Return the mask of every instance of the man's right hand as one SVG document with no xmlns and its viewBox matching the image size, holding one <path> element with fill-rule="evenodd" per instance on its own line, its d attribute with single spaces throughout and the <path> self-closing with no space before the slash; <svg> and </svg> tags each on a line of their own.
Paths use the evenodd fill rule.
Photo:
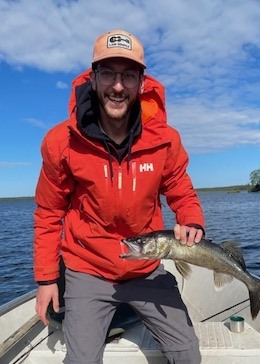
<svg viewBox="0 0 260 364">
<path fill-rule="evenodd" d="M 49 305 L 49 304 L 52 300 L 54 312 L 58 313 L 59 311 L 59 298 L 58 287 L 57 283 L 53 283 L 55 284 L 45 285 L 39 285 L 37 292 L 36 299 L 36 305 L 35 309 L 38 316 L 45 325 L 46 325 L 50 324 L 47 318 L 47 309 Z"/>
</svg>

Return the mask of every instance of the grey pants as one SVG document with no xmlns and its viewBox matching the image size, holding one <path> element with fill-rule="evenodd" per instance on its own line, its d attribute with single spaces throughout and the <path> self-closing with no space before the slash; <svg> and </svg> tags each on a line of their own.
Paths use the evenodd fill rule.
<svg viewBox="0 0 260 364">
<path fill-rule="evenodd" d="M 168 364 L 199 364 L 201 360 L 199 349 L 198 340 L 196 336 L 186 308 L 181 298 L 174 276 L 164 270 L 162 265 L 149 275 L 117 284 L 111 283 L 87 274 L 66 270 L 65 312 L 65 338 L 67 349 L 67 353 L 63 364 L 102 364 L 107 332 L 117 306 L 122 302 L 127 303 L 135 310 L 160 346 L 163 354 L 168 360 Z"/>
</svg>

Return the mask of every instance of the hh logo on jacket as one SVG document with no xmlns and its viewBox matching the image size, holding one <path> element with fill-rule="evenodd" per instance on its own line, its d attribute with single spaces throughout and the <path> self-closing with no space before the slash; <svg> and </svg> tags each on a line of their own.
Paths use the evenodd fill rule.
<svg viewBox="0 0 260 364">
<path fill-rule="evenodd" d="M 154 171 L 154 168 L 153 163 L 142 163 L 144 164 L 140 164 L 139 168 L 140 172 L 143 172 Z"/>
</svg>

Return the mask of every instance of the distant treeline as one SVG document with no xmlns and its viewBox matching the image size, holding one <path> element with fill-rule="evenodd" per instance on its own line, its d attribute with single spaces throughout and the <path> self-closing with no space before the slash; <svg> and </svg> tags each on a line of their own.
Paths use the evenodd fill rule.
<svg viewBox="0 0 260 364">
<path fill-rule="evenodd" d="M 2 201 L 7 200 L 5 201 L 18 200 L 32 200 L 35 198 L 32 196 L 29 196 L 25 197 L 0 197 L 1 202 Z"/>
<path fill-rule="evenodd" d="M 204 188 L 197 188 L 196 190 L 200 192 L 215 191 L 232 192 L 249 191 L 249 185 L 237 185 L 233 186 L 220 187 Z"/>
<path fill-rule="evenodd" d="M 194 188 L 199 192 L 208 192 L 212 191 L 212 192 L 216 191 L 231 192 L 250 191 L 250 186 L 248 185 L 236 185 L 234 186 L 219 187 L 203 188 Z M 33 200 L 34 198 L 33 196 L 29 196 L 27 197 L 9 197 L 1 198 L 0 196 L 0 200 L 18 200 L 16 199 L 23 200 Z"/>
</svg>

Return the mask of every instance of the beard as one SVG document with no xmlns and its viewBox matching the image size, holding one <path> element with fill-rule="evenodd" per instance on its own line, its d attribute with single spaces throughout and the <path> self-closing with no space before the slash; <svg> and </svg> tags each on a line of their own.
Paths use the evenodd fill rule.
<svg viewBox="0 0 260 364">
<path fill-rule="evenodd" d="M 119 120 L 124 120 L 128 117 L 129 113 L 129 109 L 127 107 L 119 108 L 121 109 L 115 108 L 117 109 L 109 107 L 106 103 L 105 105 L 101 105 L 101 107 L 105 114 L 107 118 L 116 120 L 121 121 Z"/>
<path fill-rule="evenodd" d="M 126 94 L 123 92 L 118 93 L 112 92 L 105 93 L 100 90 L 96 90 L 100 105 L 101 116 L 102 115 L 108 119 L 120 121 L 120 120 L 124 121 L 129 118 L 130 113 L 133 105 L 134 105 L 137 95 L 138 94 Z"/>
</svg>

